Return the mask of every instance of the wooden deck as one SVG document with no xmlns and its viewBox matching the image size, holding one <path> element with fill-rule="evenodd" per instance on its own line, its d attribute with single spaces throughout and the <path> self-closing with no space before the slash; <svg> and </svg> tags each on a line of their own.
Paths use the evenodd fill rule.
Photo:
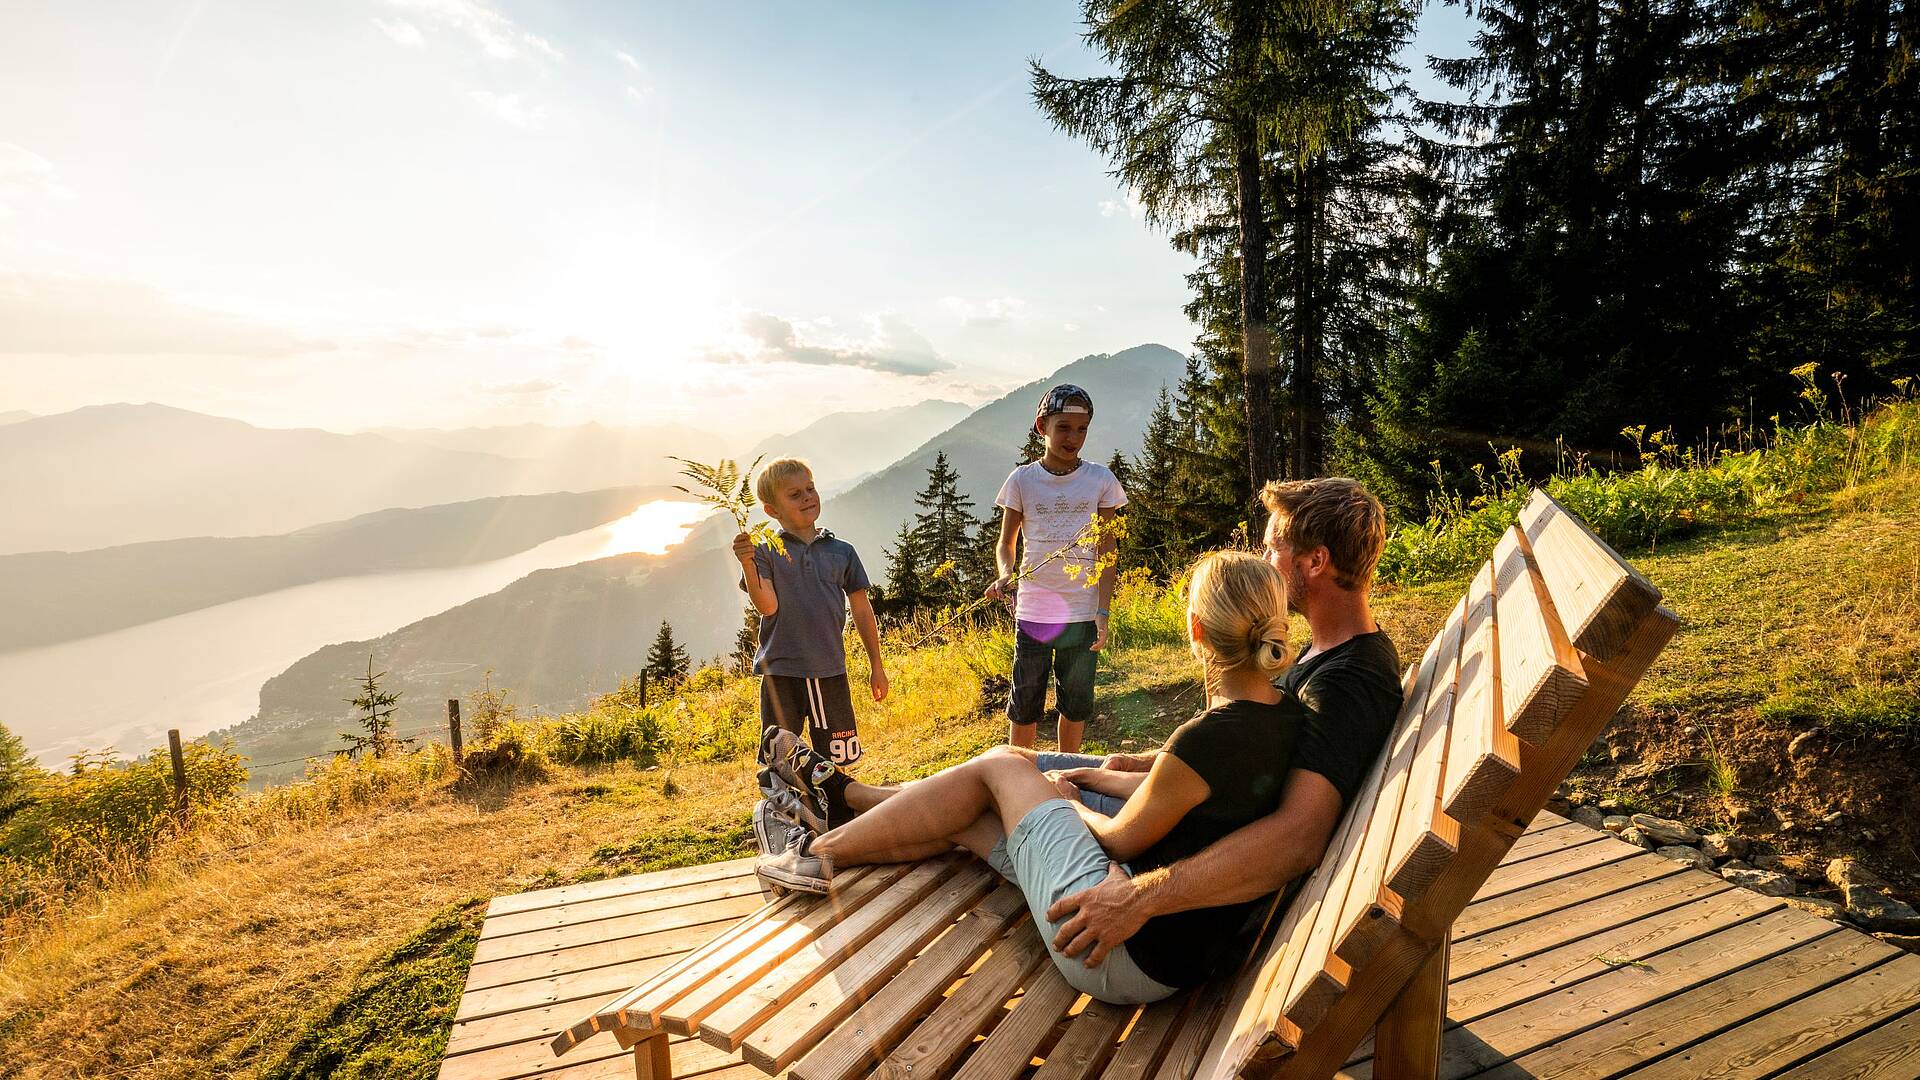
<svg viewBox="0 0 1920 1080">
<path fill-rule="evenodd" d="M 1455 924 L 1442 1076 L 1463 1078 L 1868 1077 L 1904 1080 L 1920 1077 L 1920 957 L 1544 812 Z M 748 859 L 495 898 L 490 906 L 440 1075 L 442 1080 L 579 1079 L 633 1076 L 633 1057 L 604 1034 L 555 1059 L 547 1043 L 559 1030 L 696 947 L 763 902 Z M 674 1042 L 674 1074 L 713 1080 L 748 1080 L 765 1074 L 697 1040 Z M 1341 1076 L 1373 1077 L 1365 1045 Z"/>
</svg>

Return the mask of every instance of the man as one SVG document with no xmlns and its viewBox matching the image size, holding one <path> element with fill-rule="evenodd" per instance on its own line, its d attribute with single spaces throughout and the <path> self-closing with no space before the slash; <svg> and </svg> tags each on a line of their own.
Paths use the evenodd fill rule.
<svg viewBox="0 0 1920 1080">
<path fill-rule="evenodd" d="M 1264 535 L 1265 556 L 1288 581 L 1289 605 L 1307 620 L 1313 641 L 1279 683 L 1306 706 L 1312 722 L 1301 736 L 1279 809 L 1186 859 L 1134 878 L 1114 863 L 1101 884 L 1062 898 L 1048 912 L 1049 921 L 1065 920 L 1054 942 L 1059 950 L 1095 967 L 1153 916 L 1256 899 L 1279 891 L 1319 862 L 1345 804 L 1357 792 L 1384 745 L 1401 705 L 1400 664 L 1393 645 L 1371 616 L 1369 598 L 1372 575 L 1385 541 L 1384 514 L 1377 500 L 1356 481 L 1338 478 L 1267 483 L 1260 496 L 1270 515 Z M 1108 768 L 1147 769 L 1154 755 L 1112 755 Z"/>
</svg>

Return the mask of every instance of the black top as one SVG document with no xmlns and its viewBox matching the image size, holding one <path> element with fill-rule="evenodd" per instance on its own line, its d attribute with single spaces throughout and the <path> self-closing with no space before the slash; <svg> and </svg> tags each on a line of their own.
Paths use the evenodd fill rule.
<svg viewBox="0 0 1920 1080">
<path fill-rule="evenodd" d="M 1354 637 L 1334 647 L 1296 662 L 1279 680 L 1279 687 L 1298 698 L 1308 715 L 1293 761 L 1294 767 L 1315 771 L 1330 780 L 1346 804 L 1354 798 L 1387 741 L 1402 703 L 1400 663 L 1395 648 L 1383 630 Z"/>
<path fill-rule="evenodd" d="M 1191 810 L 1157 843 L 1128 866 L 1135 873 L 1161 867 L 1197 852 L 1227 834 L 1276 810 L 1307 714 L 1298 701 L 1288 694 L 1276 705 L 1244 700 L 1209 709 L 1178 727 L 1164 749 L 1191 767 L 1210 787 L 1209 797 Z M 1144 973 L 1168 987 L 1197 986 L 1230 957 L 1242 927 L 1260 900 L 1193 910 L 1151 918 L 1126 944 L 1130 955 Z"/>
</svg>

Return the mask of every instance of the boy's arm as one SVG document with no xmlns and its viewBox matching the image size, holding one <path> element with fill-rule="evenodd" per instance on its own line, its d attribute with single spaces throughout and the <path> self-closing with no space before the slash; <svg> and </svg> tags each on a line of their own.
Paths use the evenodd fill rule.
<svg viewBox="0 0 1920 1080">
<path fill-rule="evenodd" d="M 1023 523 L 1023 515 L 1020 511 L 1004 507 L 1000 535 L 995 551 L 998 576 L 986 592 L 989 597 L 1000 598 L 1006 593 L 1004 586 L 1018 571 L 1017 552 L 1018 540 Z"/>
<path fill-rule="evenodd" d="M 849 601 L 855 626 L 869 659 L 870 667 L 870 686 L 874 701 L 884 700 L 888 691 L 888 680 L 883 663 L 876 617 L 866 588 L 849 593 Z"/>
<path fill-rule="evenodd" d="M 1096 637 L 1089 649 L 1100 651 L 1106 644 L 1109 626 L 1109 611 L 1115 587 L 1115 560 L 1112 554 L 1117 546 L 1116 538 L 1112 535 L 1118 507 L 1104 507 L 1096 510 L 1100 540 L 1096 554 L 1097 564 L 1102 568 L 1097 583 Z"/>
<path fill-rule="evenodd" d="M 771 581 L 760 574 L 756 547 L 747 532 L 742 531 L 735 537 L 732 548 L 742 567 L 742 585 L 758 613 L 763 617 L 777 614 L 778 600 Z"/>
</svg>

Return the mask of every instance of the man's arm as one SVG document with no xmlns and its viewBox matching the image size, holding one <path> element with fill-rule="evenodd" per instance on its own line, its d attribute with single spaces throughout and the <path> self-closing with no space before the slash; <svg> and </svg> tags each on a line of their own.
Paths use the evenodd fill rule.
<svg viewBox="0 0 1920 1080">
<path fill-rule="evenodd" d="M 1066 920 L 1054 939 L 1055 947 L 1069 956 L 1085 953 L 1086 966 L 1098 966 L 1110 951 L 1130 938 L 1148 919 L 1163 914 L 1248 901 L 1273 893 L 1319 862 L 1342 810 L 1341 796 L 1332 783 L 1318 773 L 1296 768 L 1290 772 L 1280 808 L 1228 835 L 1199 852 L 1170 866 L 1130 877 L 1114 863 L 1102 883 L 1060 899 L 1046 913 L 1050 921 Z"/>
</svg>

